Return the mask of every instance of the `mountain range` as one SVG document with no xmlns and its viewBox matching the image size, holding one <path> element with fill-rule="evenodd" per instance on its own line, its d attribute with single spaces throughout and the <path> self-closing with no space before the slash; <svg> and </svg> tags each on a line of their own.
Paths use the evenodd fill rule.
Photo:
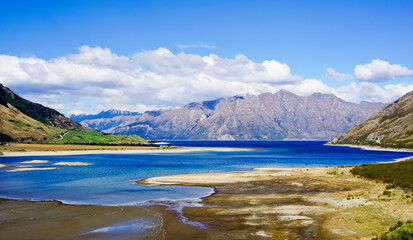
<svg viewBox="0 0 413 240">
<path fill-rule="evenodd" d="M 346 144 L 367 145 L 396 148 L 413 148 L 413 91 L 408 93 L 387 107 L 375 114 L 365 121 L 355 126 L 339 136 L 334 138 L 330 143 L 337 144 Z"/>
<path fill-rule="evenodd" d="M 168 139 L 173 140 L 291 140 L 295 139 L 308 140 L 329 140 L 368 118 L 388 104 L 367 102 L 355 103 L 347 102 L 331 94 L 325 94 L 315 93 L 309 96 L 300 96 L 284 90 L 274 93 L 266 93 L 258 95 L 240 95 L 208 101 L 194 102 L 180 108 L 146 112 L 140 115 L 120 116 L 81 121 L 81 125 L 93 128 L 97 126 L 113 126 L 104 131 L 115 134 L 137 134 L 147 139 L 158 140 Z"/>
<path fill-rule="evenodd" d="M 140 115 L 142 114 L 138 112 L 134 112 L 123 110 L 109 109 L 111 110 L 103 111 L 99 112 L 101 113 L 95 114 L 81 114 L 77 115 L 73 114 L 69 116 L 70 119 L 77 122 L 81 122 L 87 120 L 99 119 L 104 118 L 112 118 L 118 116 L 131 116 Z"/>
<path fill-rule="evenodd" d="M 138 116 L 142 113 L 120 110 L 110 109 L 111 110 L 103 111 L 97 114 L 93 114 L 85 115 L 87 114 L 73 115 L 75 114 L 70 115 L 70 119 L 79 123 L 83 126 L 100 131 L 108 130 L 109 129 L 118 126 L 123 123 L 129 119 L 133 116 Z M 125 116 L 129 116 L 126 119 Z"/>
</svg>

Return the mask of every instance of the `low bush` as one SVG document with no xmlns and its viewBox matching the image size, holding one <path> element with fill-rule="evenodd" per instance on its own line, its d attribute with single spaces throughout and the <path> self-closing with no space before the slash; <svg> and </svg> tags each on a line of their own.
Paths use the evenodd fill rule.
<svg viewBox="0 0 413 240">
<path fill-rule="evenodd" d="M 392 184 L 388 189 L 396 187 L 402 188 L 406 190 L 412 190 L 413 186 L 413 159 L 404 161 L 384 164 L 364 164 L 359 166 L 355 166 L 350 172 L 355 175 L 358 175 L 370 179 L 387 183 Z"/>
<path fill-rule="evenodd" d="M 390 228 L 389 231 L 376 238 L 371 239 L 373 240 L 406 240 L 413 239 L 413 223 L 411 222 L 404 223 L 400 221 L 396 224 L 396 225 Z"/>
</svg>

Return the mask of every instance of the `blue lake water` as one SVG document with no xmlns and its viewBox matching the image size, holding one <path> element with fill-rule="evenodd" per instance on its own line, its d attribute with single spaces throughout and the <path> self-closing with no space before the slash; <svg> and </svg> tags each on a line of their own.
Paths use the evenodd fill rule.
<svg viewBox="0 0 413 240">
<path fill-rule="evenodd" d="M 64 156 L 0 157 L 0 163 L 16 165 L 33 165 L 37 167 L 59 167 L 55 170 L 12 172 L 7 172 L 10 168 L 0 170 L 0 197 L 19 198 L 38 200 L 50 200 L 55 199 L 70 203 L 78 203 L 112 205 L 127 204 L 160 199 L 177 200 L 191 198 L 196 198 L 210 194 L 212 190 L 208 188 L 173 186 L 150 186 L 132 185 L 131 181 L 149 177 L 191 173 L 222 172 L 226 171 L 249 170 L 256 167 L 306 167 L 329 166 L 384 162 L 413 155 L 413 153 L 378 151 L 369 151 L 356 148 L 324 146 L 325 142 L 313 141 L 170 141 L 173 146 L 233 147 L 261 149 L 263 151 L 238 152 L 159 153 L 147 154 L 108 154 Z M 56 166 L 52 164 L 60 161 L 71 162 L 84 162 L 91 163 L 91 166 Z M 22 164 L 21 162 L 29 160 L 48 160 L 50 163 L 34 164 Z"/>
</svg>

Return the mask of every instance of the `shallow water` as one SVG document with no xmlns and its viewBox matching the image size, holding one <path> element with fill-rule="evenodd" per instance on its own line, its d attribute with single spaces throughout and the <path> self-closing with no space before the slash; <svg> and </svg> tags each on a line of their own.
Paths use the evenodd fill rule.
<svg viewBox="0 0 413 240">
<path fill-rule="evenodd" d="M 55 199 L 70 203 L 102 204 L 107 205 L 132 204 L 151 200 L 196 198 L 213 193 L 211 188 L 172 186 L 150 186 L 132 185 L 131 181 L 149 177 L 180 174 L 248 170 L 257 167 L 306 167 L 329 166 L 384 162 L 413 155 L 413 153 L 376 151 L 369 151 L 356 148 L 324 146 L 325 142 L 313 141 L 309 142 L 299 141 L 201 141 L 171 141 L 172 145 L 181 146 L 228 147 L 253 148 L 262 149 L 262 151 L 242 152 L 214 152 L 180 153 L 128 154 L 110 154 L 59 156 L 18 157 L 0 157 L 0 163 L 23 166 L 30 165 L 34 167 L 59 167 L 55 170 L 15 172 L 9 172 L 5 169 L 0 169 L 0 197 L 19 198 L 38 200 L 48 200 Z M 69 162 L 82 162 L 91 163 L 91 166 L 56 166 L 52 164 L 60 161 Z M 47 160 L 49 163 L 27 164 L 20 163 L 28 160 Z"/>
</svg>

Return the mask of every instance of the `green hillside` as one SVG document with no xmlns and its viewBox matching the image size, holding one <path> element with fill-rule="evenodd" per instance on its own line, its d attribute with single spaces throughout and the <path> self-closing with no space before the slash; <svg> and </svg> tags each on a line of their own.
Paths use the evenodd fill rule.
<svg viewBox="0 0 413 240">
<path fill-rule="evenodd" d="M 90 144 L 113 145 L 137 145 L 146 143 L 148 142 L 136 135 L 130 136 L 120 136 L 109 134 L 105 134 L 98 131 L 86 128 L 75 122 L 67 118 L 62 114 L 55 110 L 27 100 L 16 94 L 8 88 L 0 84 L 0 142 L 44 143 L 65 144 Z"/>
<path fill-rule="evenodd" d="M 108 134 L 97 131 L 87 132 L 83 132 L 79 130 L 72 130 L 63 135 L 61 139 L 56 140 L 55 143 L 60 144 L 86 144 L 109 145 L 135 145 L 140 144 L 146 141 L 140 137 L 136 135 L 126 136 L 128 135 L 118 135 Z"/>
</svg>

